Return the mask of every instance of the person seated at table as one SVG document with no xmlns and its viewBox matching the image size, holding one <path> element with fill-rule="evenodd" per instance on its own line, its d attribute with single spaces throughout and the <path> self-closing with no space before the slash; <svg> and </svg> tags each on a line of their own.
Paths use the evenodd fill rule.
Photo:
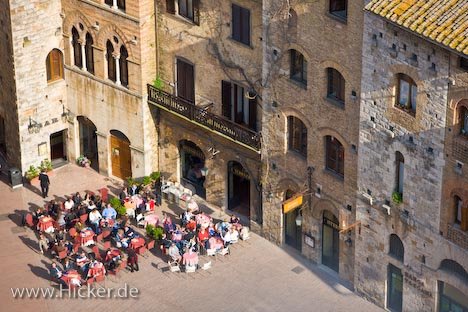
<svg viewBox="0 0 468 312">
<path fill-rule="evenodd" d="M 167 238 L 167 234 L 165 233 L 163 233 L 161 240 L 161 245 L 163 249 L 164 253 L 167 253 L 168 248 L 171 246 L 172 242 L 172 241 Z"/>
<path fill-rule="evenodd" d="M 49 215 L 54 218 L 56 218 L 59 210 L 59 206 L 55 200 L 51 200 L 47 206 L 47 210 L 48 214 Z"/>
<path fill-rule="evenodd" d="M 111 249 L 108 249 L 106 252 L 106 257 L 105 255 L 104 263 L 108 269 L 109 270 L 114 270 L 118 265 L 119 260 L 121 259 L 121 255 L 119 253 L 118 255 L 114 254 L 113 253 Z"/>
<path fill-rule="evenodd" d="M 184 211 L 181 217 L 182 226 L 184 226 L 192 219 L 193 215 L 193 213 L 189 210 L 185 211 Z"/>
<path fill-rule="evenodd" d="M 89 191 L 87 192 L 85 192 L 84 202 L 85 201 L 94 202 L 95 198 L 95 196 L 93 192 Z"/>
<path fill-rule="evenodd" d="M 171 240 L 175 242 L 178 242 L 182 240 L 183 236 L 182 230 L 180 226 L 181 225 L 176 225 L 176 229 L 172 232 Z"/>
<path fill-rule="evenodd" d="M 85 252 L 83 251 L 77 256 L 76 261 L 76 263 L 79 268 L 83 268 L 89 261 L 88 257 L 87 257 Z"/>
<path fill-rule="evenodd" d="M 74 269 L 74 267 L 73 263 L 69 261 L 68 257 L 64 259 L 63 268 L 64 271 L 68 271 Z"/>
<path fill-rule="evenodd" d="M 74 210 L 71 211 L 65 214 L 64 219 L 66 223 L 65 227 L 68 228 L 72 227 L 74 224 L 75 220 L 79 219 L 78 218 L 77 212 Z"/>
<path fill-rule="evenodd" d="M 217 234 L 218 234 L 215 229 L 213 223 L 211 222 L 208 228 L 208 232 L 210 236 L 211 237 L 216 235 Z"/>
<path fill-rule="evenodd" d="M 57 281 L 61 278 L 63 274 L 62 270 L 60 270 L 55 262 L 52 262 L 51 266 L 50 273 L 51 278 Z"/>
<path fill-rule="evenodd" d="M 97 208 L 94 202 L 94 201 L 91 200 L 91 202 L 90 200 L 87 208 L 88 211 L 91 211 Z"/>
<path fill-rule="evenodd" d="M 129 244 L 129 238 L 125 236 L 125 233 L 123 229 L 118 229 L 118 230 L 115 237 L 116 246 L 119 248 L 123 247 L 124 248 L 128 248 Z"/>
<path fill-rule="evenodd" d="M 133 184 L 130 189 L 129 192 L 130 192 L 130 196 L 133 196 L 139 194 L 139 189 L 136 184 Z"/>
<path fill-rule="evenodd" d="M 179 249 L 176 245 L 175 243 L 171 243 L 171 244 L 168 250 L 168 254 L 170 258 L 171 258 L 173 262 L 180 263 L 180 262 L 182 258 L 180 254 L 180 250 Z"/>
<path fill-rule="evenodd" d="M 49 248 L 49 243 L 50 243 L 48 239 L 41 233 L 39 236 L 39 241 L 38 239 L 39 247 L 41 254 L 44 254 L 44 249 L 46 252 Z"/>
<path fill-rule="evenodd" d="M 139 272 L 138 256 L 135 250 L 131 248 L 128 251 L 128 258 L 127 263 L 130 268 L 130 270 L 133 274 L 134 270 Z"/>
<path fill-rule="evenodd" d="M 65 250 L 67 250 L 63 243 L 64 242 L 62 242 L 54 243 L 54 244 L 52 248 L 52 254 L 58 257 L 59 253 Z"/>
<path fill-rule="evenodd" d="M 220 222 L 216 224 L 215 228 L 219 234 L 220 232 L 221 236 L 224 232 L 228 231 L 228 230 L 231 226 L 231 224 L 227 222 L 227 220 Z"/>
<path fill-rule="evenodd" d="M 76 192 L 73 197 L 74 206 L 77 207 L 80 205 L 83 200 L 83 199 L 80 193 L 78 192 Z"/>
<path fill-rule="evenodd" d="M 85 204 L 81 204 L 83 205 L 79 205 L 81 206 L 79 207 L 77 212 L 78 216 L 84 215 L 88 213 L 87 208 Z"/>
<path fill-rule="evenodd" d="M 59 210 L 56 218 L 57 224 L 62 228 L 66 226 L 65 215 L 65 213 L 61 210 Z"/>
<path fill-rule="evenodd" d="M 195 268 L 198 264 L 199 259 L 195 252 L 192 249 L 188 248 L 187 249 L 183 256 L 184 261 L 186 266 L 195 266 Z"/>
<path fill-rule="evenodd" d="M 223 233 L 225 234 L 221 234 L 221 237 L 224 242 L 224 247 L 226 247 L 232 243 L 232 238 L 230 230 L 227 231 Z"/>
<path fill-rule="evenodd" d="M 149 196 L 147 196 L 146 201 L 145 199 L 146 205 L 145 210 L 148 211 L 154 211 L 155 204 L 155 200 Z"/>
<path fill-rule="evenodd" d="M 238 242 L 239 238 L 239 233 L 236 228 L 232 227 L 229 230 L 229 231 L 231 238 L 231 243 L 234 243 Z"/>
<path fill-rule="evenodd" d="M 210 236 L 208 232 L 205 228 L 201 227 L 199 231 L 198 232 L 197 237 L 197 241 L 199 245 L 204 247 L 205 249 L 209 249 L 207 245 L 208 241 L 208 240 Z"/>
<path fill-rule="evenodd" d="M 77 221 L 74 226 L 74 228 L 75 228 L 77 232 L 81 232 L 86 226 L 85 225 L 80 222 L 82 221 Z"/>
<path fill-rule="evenodd" d="M 40 217 L 44 216 L 48 213 L 43 209 L 44 208 L 38 207 L 35 212 L 34 211 L 33 217 L 37 223 L 37 221 L 38 221 Z"/>
<path fill-rule="evenodd" d="M 125 236 L 131 239 L 139 236 L 131 227 L 127 226 L 124 227 L 124 232 Z"/>
<path fill-rule="evenodd" d="M 174 225 L 170 216 L 169 216 L 165 213 L 163 213 L 163 226 L 166 233 L 170 233 L 175 230 L 176 227 L 175 224 Z"/>
<path fill-rule="evenodd" d="M 102 217 L 98 210 L 95 207 L 89 214 L 88 219 L 93 229 L 96 234 L 99 234 L 100 229 L 99 226 L 100 221 L 102 218 Z"/>
<path fill-rule="evenodd" d="M 102 274 L 105 275 L 107 274 L 104 264 L 99 261 L 95 259 L 89 263 L 89 269 L 96 268 L 100 268 L 103 270 L 100 272 L 97 273 L 99 274 L 94 274 L 93 276 L 87 276 L 89 277 L 93 277 L 98 276 Z M 91 270 L 88 270 L 88 275 L 89 275 L 89 271 Z"/>
<path fill-rule="evenodd" d="M 70 211 L 75 207 L 75 203 L 71 197 L 67 196 L 66 199 L 65 204 L 64 202 L 64 207 L 65 211 Z"/>
<path fill-rule="evenodd" d="M 101 212 L 103 208 L 103 203 L 102 199 L 100 195 L 96 195 L 95 198 L 95 200 L 93 201 L 95 205 L 98 210 L 99 211 Z"/>
<path fill-rule="evenodd" d="M 110 203 L 108 203 L 106 208 L 102 211 L 102 217 L 106 219 L 116 219 L 117 215 L 117 214 L 116 210 L 112 207 Z"/>
<path fill-rule="evenodd" d="M 63 242 L 65 238 L 65 233 L 63 229 L 58 230 L 60 231 L 55 231 L 54 236 L 54 243 L 56 243 Z"/>
<path fill-rule="evenodd" d="M 120 193 L 119 194 L 119 199 L 121 200 L 122 204 L 129 196 L 128 192 L 127 187 L 124 187 Z"/>
</svg>

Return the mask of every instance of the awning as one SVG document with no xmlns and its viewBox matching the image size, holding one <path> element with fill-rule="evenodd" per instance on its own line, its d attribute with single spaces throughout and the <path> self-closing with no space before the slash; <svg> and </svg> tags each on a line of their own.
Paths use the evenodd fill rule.
<svg viewBox="0 0 468 312">
<path fill-rule="evenodd" d="M 285 214 L 301 206 L 303 202 L 303 195 L 297 195 L 283 202 L 283 211 Z"/>
</svg>

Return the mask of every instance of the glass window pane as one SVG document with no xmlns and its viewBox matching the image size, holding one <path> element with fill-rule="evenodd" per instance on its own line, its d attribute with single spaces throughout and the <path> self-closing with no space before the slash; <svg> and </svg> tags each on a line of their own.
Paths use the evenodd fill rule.
<svg viewBox="0 0 468 312">
<path fill-rule="evenodd" d="M 398 103 L 403 106 L 407 106 L 408 104 L 409 85 L 409 83 L 404 80 L 400 79 L 399 88 L 399 96 Z"/>
<path fill-rule="evenodd" d="M 413 111 L 416 111 L 417 97 L 417 86 L 415 85 L 411 85 L 411 107 Z"/>
</svg>

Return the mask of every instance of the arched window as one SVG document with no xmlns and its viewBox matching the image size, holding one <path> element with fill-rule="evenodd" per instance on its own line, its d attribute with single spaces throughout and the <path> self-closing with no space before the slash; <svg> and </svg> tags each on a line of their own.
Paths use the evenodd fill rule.
<svg viewBox="0 0 468 312">
<path fill-rule="evenodd" d="M 121 46 L 120 51 L 119 65 L 120 69 L 120 80 L 122 85 L 126 87 L 128 87 L 128 63 L 127 58 L 128 60 L 128 54 L 127 49 L 123 46 Z"/>
<path fill-rule="evenodd" d="M 404 247 L 402 242 L 399 237 L 395 234 L 391 234 L 390 236 L 389 243 L 389 255 L 390 255 L 399 260 L 403 262 L 404 260 Z"/>
<path fill-rule="evenodd" d="M 46 63 L 47 81 L 49 82 L 54 81 L 59 79 L 63 79 L 64 75 L 63 74 L 63 56 L 61 51 L 57 49 L 53 49 L 48 55 L 46 59 Z"/>
<path fill-rule="evenodd" d="M 329 7 L 329 13 L 341 19 L 347 20 L 347 0 L 330 0 Z"/>
<path fill-rule="evenodd" d="M 466 282 L 468 282 L 468 274 L 466 270 L 464 269 L 462 265 L 455 261 L 450 259 L 444 259 L 441 263 L 439 269 L 446 272 L 454 275 Z"/>
<path fill-rule="evenodd" d="M 295 50 L 290 50 L 290 78 L 306 86 L 307 84 L 307 61 L 301 53 Z"/>
<path fill-rule="evenodd" d="M 288 18 L 288 28 L 291 32 L 292 30 L 295 34 L 295 32 L 297 29 L 298 21 L 298 17 L 296 11 L 291 8 L 289 11 Z"/>
<path fill-rule="evenodd" d="M 466 106 L 462 105 L 458 110 L 458 114 L 460 127 L 460 134 L 467 136 L 468 136 L 468 109 Z"/>
<path fill-rule="evenodd" d="M 397 89 L 396 106 L 400 108 L 413 115 L 415 115 L 417 106 L 417 86 L 412 78 L 404 74 L 397 74 Z"/>
<path fill-rule="evenodd" d="M 288 116 L 288 148 L 299 153 L 305 157 L 307 157 L 307 129 L 303 122 L 299 119 L 293 116 Z"/>
<path fill-rule="evenodd" d="M 91 35 L 89 34 L 91 33 L 87 33 L 86 36 L 86 43 L 85 47 L 86 59 L 86 65 L 87 71 L 93 74 L 94 74 L 94 61 L 93 44 L 93 40 Z"/>
<path fill-rule="evenodd" d="M 106 44 L 106 55 L 107 63 L 108 75 L 108 79 L 112 80 L 112 81 L 116 82 L 116 64 L 115 60 L 113 56 L 114 49 L 112 43 L 108 40 Z"/>
<path fill-rule="evenodd" d="M 81 45 L 79 41 L 80 37 L 78 32 L 76 28 L 74 26 L 72 29 L 72 43 L 74 58 L 74 65 L 80 68 L 82 68 L 83 64 L 82 63 L 82 54 Z"/>
<path fill-rule="evenodd" d="M 114 8 L 117 8 L 124 11 L 125 9 L 125 0 L 105 0 L 105 3 L 110 6 Z"/>
<path fill-rule="evenodd" d="M 345 80 L 339 71 L 333 68 L 327 68 L 327 98 L 331 99 L 331 100 L 339 102 L 340 104 L 344 104 L 345 100 Z"/>
<path fill-rule="evenodd" d="M 331 136 L 326 136 L 326 169 L 331 171 L 344 178 L 344 149 L 341 143 L 335 138 Z"/>
<path fill-rule="evenodd" d="M 454 198 L 454 202 L 455 206 L 454 213 L 455 211 L 454 218 L 454 223 L 460 225 L 461 225 L 462 221 L 462 208 L 463 202 L 461 198 L 455 195 Z"/>
<path fill-rule="evenodd" d="M 403 155 L 399 152 L 397 151 L 395 154 L 395 191 L 399 193 L 400 193 L 401 197 L 403 195 L 404 175 L 404 159 Z"/>
</svg>

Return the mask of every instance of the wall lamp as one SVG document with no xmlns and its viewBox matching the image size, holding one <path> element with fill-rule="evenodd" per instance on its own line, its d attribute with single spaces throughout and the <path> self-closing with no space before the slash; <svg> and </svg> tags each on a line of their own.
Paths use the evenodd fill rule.
<svg viewBox="0 0 468 312">
<path fill-rule="evenodd" d="M 31 118 L 32 117 L 29 117 L 28 132 L 31 134 L 35 133 L 39 133 L 41 127 L 39 123 Z"/>
</svg>

